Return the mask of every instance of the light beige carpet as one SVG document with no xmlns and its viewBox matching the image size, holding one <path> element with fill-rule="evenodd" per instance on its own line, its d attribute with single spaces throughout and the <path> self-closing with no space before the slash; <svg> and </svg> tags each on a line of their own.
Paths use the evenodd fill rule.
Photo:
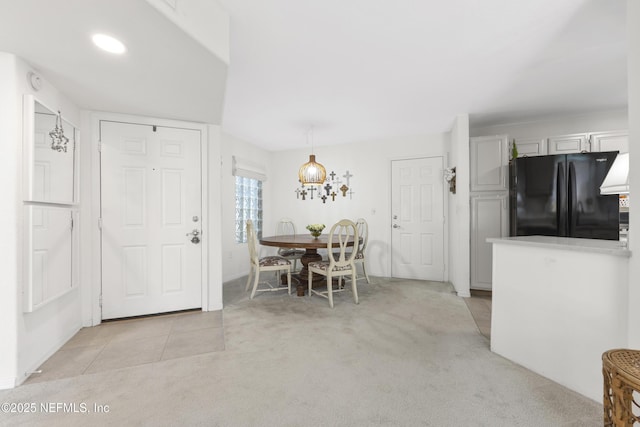
<svg viewBox="0 0 640 427">
<path fill-rule="evenodd" d="M 0 414 L 0 425 L 79 425 L 326 426 L 579 426 L 602 426 L 601 405 L 533 373 L 490 352 L 488 340 L 480 334 L 463 300 L 457 297 L 448 284 L 419 281 L 375 279 L 376 284 L 360 283 L 360 305 L 354 305 L 350 293 L 344 292 L 336 298 L 335 309 L 329 309 L 326 299 L 289 296 L 282 293 L 260 294 L 252 301 L 244 291 L 244 279 L 225 284 L 225 308 L 223 314 L 225 350 L 146 364 L 135 367 L 26 385 L 0 393 L 0 402 L 57 402 L 108 406 L 110 413 Z"/>
</svg>

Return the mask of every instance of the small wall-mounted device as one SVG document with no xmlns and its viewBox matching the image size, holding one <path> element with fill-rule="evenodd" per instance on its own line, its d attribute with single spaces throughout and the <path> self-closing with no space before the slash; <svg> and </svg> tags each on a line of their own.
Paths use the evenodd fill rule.
<svg viewBox="0 0 640 427">
<path fill-rule="evenodd" d="M 32 88 L 36 91 L 38 91 L 42 88 L 42 84 L 43 84 L 41 79 L 40 76 L 31 71 L 30 70 L 27 74 L 27 80 Z"/>
</svg>

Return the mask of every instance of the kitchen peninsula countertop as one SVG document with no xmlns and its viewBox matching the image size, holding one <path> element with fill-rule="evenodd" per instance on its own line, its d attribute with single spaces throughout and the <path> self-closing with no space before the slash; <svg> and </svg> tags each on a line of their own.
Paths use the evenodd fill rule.
<svg viewBox="0 0 640 427">
<path fill-rule="evenodd" d="M 623 257 L 630 257 L 632 252 L 619 241 L 577 238 L 560 237 L 550 236 L 518 236 L 516 237 L 494 238 L 488 238 L 486 242 L 493 243 L 515 245 L 523 246 L 546 247 L 554 249 L 559 249 L 571 251 L 599 253 Z"/>
</svg>

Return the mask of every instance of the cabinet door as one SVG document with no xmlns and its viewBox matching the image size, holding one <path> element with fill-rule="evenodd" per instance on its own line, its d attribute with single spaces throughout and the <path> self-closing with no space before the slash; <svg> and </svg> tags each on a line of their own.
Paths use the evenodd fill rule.
<svg viewBox="0 0 640 427">
<path fill-rule="evenodd" d="M 591 151 L 597 152 L 618 151 L 621 153 L 625 153 L 629 151 L 628 146 L 629 145 L 628 138 L 628 132 L 624 131 L 619 131 L 617 132 L 604 132 L 591 134 L 590 139 Z"/>
<path fill-rule="evenodd" d="M 531 139 L 515 139 L 514 141 L 516 145 L 518 153 L 518 157 L 527 157 L 545 155 L 547 154 L 547 143 L 546 139 L 542 138 L 535 138 Z"/>
<path fill-rule="evenodd" d="M 560 154 L 579 153 L 585 151 L 590 152 L 587 134 L 574 134 L 572 135 L 567 135 L 550 137 L 548 140 L 548 154 Z"/>
<path fill-rule="evenodd" d="M 471 196 L 471 289 L 492 290 L 492 245 L 485 240 L 488 238 L 506 237 L 508 233 L 508 194 L 496 194 L 496 195 Z"/>
<path fill-rule="evenodd" d="M 496 191 L 507 190 L 508 161 L 509 157 L 508 149 L 509 149 L 508 139 L 506 135 L 497 135 L 499 136 L 479 137 L 470 138 L 470 169 L 471 191 Z"/>
</svg>

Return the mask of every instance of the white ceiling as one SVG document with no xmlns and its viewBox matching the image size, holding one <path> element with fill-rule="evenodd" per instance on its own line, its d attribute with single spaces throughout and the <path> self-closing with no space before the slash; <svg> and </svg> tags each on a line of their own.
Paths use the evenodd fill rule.
<svg viewBox="0 0 640 427">
<path fill-rule="evenodd" d="M 143 0 L 0 0 L 0 50 L 15 52 L 39 69 L 46 78 L 84 108 L 224 124 L 225 132 L 271 150 L 306 147 L 306 131 L 313 126 L 316 145 L 449 131 L 456 114 L 469 113 L 474 126 L 518 121 L 545 116 L 627 108 L 625 1 L 611 0 L 219 0 L 231 16 L 231 62 L 226 75 L 226 65 L 179 30 Z M 90 46 L 87 34 L 98 29 L 121 36 L 130 49 L 124 59 L 104 56 Z"/>
<path fill-rule="evenodd" d="M 81 108 L 201 122 L 221 123 L 226 80 L 227 65 L 180 29 L 144 0 L 0 0 L 0 50 L 15 53 L 33 66 L 54 86 L 74 101 Z M 126 55 L 116 56 L 99 51 L 92 43 L 91 35 L 96 32 L 103 32 L 115 36 L 125 43 L 127 50 Z"/>
</svg>

